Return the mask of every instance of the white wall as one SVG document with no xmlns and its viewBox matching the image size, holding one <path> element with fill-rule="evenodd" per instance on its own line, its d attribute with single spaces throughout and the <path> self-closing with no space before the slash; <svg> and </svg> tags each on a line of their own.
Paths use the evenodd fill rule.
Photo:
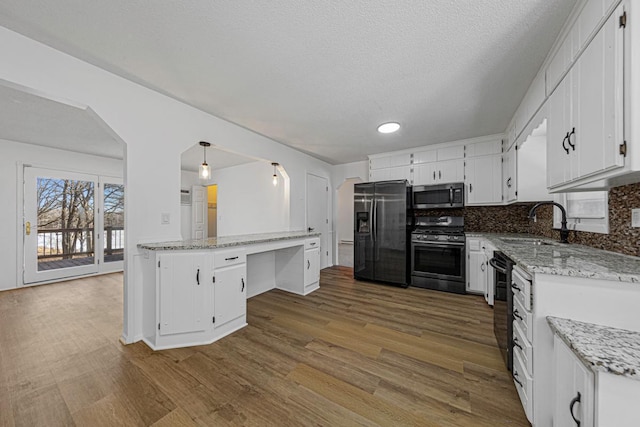
<svg viewBox="0 0 640 427">
<path fill-rule="evenodd" d="M 218 236 L 228 236 L 283 231 L 289 231 L 289 201 L 285 194 L 285 186 L 280 175 L 278 185 L 274 187 L 272 183 L 273 168 L 269 162 L 254 162 L 212 172 L 212 177 L 210 182 L 218 185 L 217 207 L 218 217 Z M 298 231 L 304 227 L 296 227 Z"/>
<path fill-rule="evenodd" d="M 126 342 L 134 342 L 142 338 L 141 318 L 142 308 L 141 254 L 136 245 L 142 242 L 174 240 L 181 238 L 179 190 L 180 186 L 180 154 L 201 140 L 212 141 L 221 147 L 242 155 L 273 160 L 280 163 L 289 173 L 291 198 L 289 217 L 291 229 L 304 229 L 306 224 L 305 206 L 306 174 L 310 172 L 330 179 L 332 166 L 253 132 L 208 114 L 65 54 L 0 26 L 0 54 L 3 64 L 0 68 L 0 80 L 58 100 L 70 100 L 74 103 L 88 106 L 126 143 L 125 176 L 127 194 L 125 210 L 128 231 L 126 239 L 124 325 L 123 338 Z M 161 224 L 161 213 L 169 213 L 172 219 L 170 224 Z"/>
<path fill-rule="evenodd" d="M 17 212 L 21 212 L 22 198 L 18 190 L 18 178 L 21 174 L 22 167 L 20 163 L 29 164 L 35 167 L 46 167 L 54 169 L 71 171 L 122 178 L 123 174 L 123 161 L 26 144 L 0 139 L 0 201 L 0 243 L 0 272 L 0 290 L 12 289 L 22 286 L 21 269 L 18 265 L 19 255 L 19 246 L 18 239 L 22 240 L 22 221 L 18 219 Z"/>
</svg>

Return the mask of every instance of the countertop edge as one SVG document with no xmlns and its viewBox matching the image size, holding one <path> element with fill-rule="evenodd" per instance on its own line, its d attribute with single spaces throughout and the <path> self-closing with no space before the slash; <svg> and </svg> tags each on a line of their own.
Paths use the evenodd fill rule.
<svg viewBox="0 0 640 427">
<path fill-rule="evenodd" d="M 537 239 L 555 244 L 561 245 L 556 241 L 543 236 L 518 233 L 496 233 L 466 232 L 466 237 L 487 239 L 499 250 L 503 251 L 524 270 L 531 274 L 542 274 L 590 279 L 599 279 L 617 282 L 636 283 L 640 283 L 640 274 L 610 272 L 604 271 L 595 271 L 564 268 L 555 266 L 533 265 L 513 253 L 513 249 L 500 240 L 505 237 L 510 238 L 519 238 Z M 590 251 L 607 253 L 613 256 L 622 258 L 639 259 L 632 256 L 576 244 L 571 244 L 567 247 L 570 249 L 574 248 L 579 251 Z M 579 254 L 575 256 L 579 259 Z"/>
<path fill-rule="evenodd" d="M 243 235 L 226 236 L 219 238 L 230 240 L 218 243 L 216 238 L 199 240 L 187 239 L 179 241 L 152 242 L 148 243 L 140 243 L 136 246 L 141 249 L 154 251 L 173 250 L 198 250 L 215 249 L 238 246 L 273 242 L 285 240 L 303 239 L 317 237 L 322 234 L 318 232 L 292 231 L 291 232 L 273 233 L 263 233 Z M 215 239 L 215 243 L 211 241 Z"/>
<path fill-rule="evenodd" d="M 582 347 L 587 344 L 580 343 L 568 336 L 568 333 L 564 331 L 560 325 L 561 322 L 567 322 L 573 324 L 575 328 L 585 327 L 590 327 L 611 332 L 617 332 L 613 335 L 626 335 L 631 339 L 636 339 L 640 344 L 640 333 L 607 326 L 577 321 L 570 319 L 547 316 L 546 319 L 549 326 L 582 362 L 586 366 L 596 373 L 601 372 L 625 377 L 633 380 L 640 381 L 640 353 L 632 355 L 637 358 L 635 367 L 631 363 L 624 360 L 619 360 L 606 356 L 611 359 L 609 364 L 605 365 L 605 361 L 599 360 L 594 356 L 590 356 Z M 619 348 L 619 346 L 612 344 L 608 344 L 606 348 Z"/>
</svg>

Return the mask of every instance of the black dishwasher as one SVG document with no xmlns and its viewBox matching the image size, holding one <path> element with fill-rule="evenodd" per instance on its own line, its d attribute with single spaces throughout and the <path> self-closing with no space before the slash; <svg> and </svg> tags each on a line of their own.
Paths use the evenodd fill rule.
<svg viewBox="0 0 640 427">
<path fill-rule="evenodd" d="M 513 362 L 512 350 L 513 346 L 513 293 L 511 292 L 512 274 L 512 270 L 515 263 L 503 253 L 499 251 L 494 251 L 493 257 L 490 261 L 491 266 L 495 269 L 494 282 L 494 334 L 508 370 L 511 371 Z"/>
</svg>

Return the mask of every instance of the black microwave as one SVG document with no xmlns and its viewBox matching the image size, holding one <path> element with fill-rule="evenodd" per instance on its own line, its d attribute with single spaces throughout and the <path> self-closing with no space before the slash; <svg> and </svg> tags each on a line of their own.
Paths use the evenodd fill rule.
<svg viewBox="0 0 640 427">
<path fill-rule="evenodd" d="M 419 209 L 448 208 L 460 208 L 464 207 L 464 183 L 451 183 L 446 184 L 419 186 L 413 186 L 413 209 Z"/>
</svg>

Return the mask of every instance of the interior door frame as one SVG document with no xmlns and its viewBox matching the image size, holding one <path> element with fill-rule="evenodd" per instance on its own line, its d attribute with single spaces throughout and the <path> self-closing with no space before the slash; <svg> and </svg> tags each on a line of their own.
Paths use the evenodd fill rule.
<svg viewBox="0 0 640 427">
<path fill-rule="evenodd" d="M 306 194 L 305 219 L 306 228 L 308 231 L 309 225 L 309 203 L 310 199 L 309 188 L 309 181 L 310 177 L 318 178 L 325 181 L 325 198 L 326 210 L 325 215 L 326 221 L 322 228 L 321 234 L 323 234 L 325 238 L 325 245 L 321 248 L 320 259 L 320 268 L 322 269 L 331 266 L 330 257 L 328 253 L 330 248 L 332 245 L 332 237 L 329 231 L 330 206 L 329 201 L 329 193 L 328 189 L 329 185 L 329 178 L 309 172 L 307 172 L 305 190 Z"/>
<path fill-rule="evenodd" d="M 99 258 L 98 249 L 101 244 L 100 233 L 101 222 L 99 212 L 99 202 L 96 197 L 97 190 L 99 190 L 99 179 L 98 175 L 81 172 L 62 170 L 49 167 L 30 165 L 23 165 L 22 172 L 22 184 L 23 188 L 22 209 L 21 227 L 19 227 L 22 243 L 22 277 L 23 285 L 32 285 L 52 282 L 99 273 Z M 28 173 L 26 168 L 32 169 L 34 177 L 38 177 L 40 171 L 47 171 L 42 176 L 60 179 L 85 180 L 94 183 L 94 202 L 93 206 L 94 212 L 94 227 L 93 240 L 94 250 L 93 263 L 82 266 L 39 272 L 37 264 L 37 255 L 35 261 L 35 269 L 32 273 L 29 268 L 33 268 L 31 255 L 27 256 L 27 251 L 31 249 L 27 243 L 25 227 L 28 220 L 27 215 L 27 185 L 32 184 L 27 182 Z M 36 217 L 35 237 L 37 240 L 37 219 Z"/>
</svg>

